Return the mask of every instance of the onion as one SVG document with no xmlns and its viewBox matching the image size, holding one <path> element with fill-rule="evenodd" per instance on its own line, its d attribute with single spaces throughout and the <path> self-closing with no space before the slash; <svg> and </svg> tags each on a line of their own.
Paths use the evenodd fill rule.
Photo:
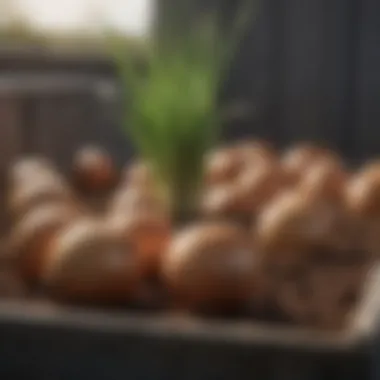
<svg viewBox="0 0 380 380">
<path fill-rule="evenodd" d="M 67 205 L 59 204 L 48 204 L 40 207 L 27 213 L 23 219 L 18 223 L 12 233 L 11 242 L 13 253 L 16 257 L 18 269 L 23 279 L 30 283 L 37 283 L 40 279 L 44 264 L 48 258 L 50 246 L 59 231 L 76 218 L 79 214 L 79 210 Z"/>
<path fill-rule="evenodd" d="M 118 303 L 127 301 L 134 298 L 136 290 L 139 285 L 140 274 L 135 254 L 126 247 L 125 241 L 103 223 L 94 219 L 83 219 L 69 226 L 58 235 L 51 247 L 51 253 L 45 267 L 44 274 L 44 282 L 51 295 L 56 299 L 73 302 L 106 303 Z"/>
<path fill-rule="evenodd" d="M 231 223 L 211 222 L 206 222 L 201 224 L 189 227 L 177 234 L 172 241 L 164 257 L 162 267 L 163 279 L 180 305 L 186 308 L 194 310 L 209 310 L 234 307 L 250 299 L 255 291 L 257 260 L 250 240 L 243 230 Z"/>
<path fill-rule="evenodd" d="M 100 148 L 95 146 L 87 146 L 78 151 L 74 157 L 73 164 L 74 180 L 80 190 L 87 192 L 101 192 L 110 190 L 115 184 L 117 180 L 117 172 L 113 160 L 108 154 Z"/>
</svg>

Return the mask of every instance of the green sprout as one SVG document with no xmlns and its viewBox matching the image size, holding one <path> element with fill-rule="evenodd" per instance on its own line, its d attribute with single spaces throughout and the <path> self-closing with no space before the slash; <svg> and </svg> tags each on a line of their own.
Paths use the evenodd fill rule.
<svg viewBox="0 0 380 380">
<path fill-rule="evenodd" d="M 142 68 L 136 62 L 120 40 L 113 38 L 113 52 L 120 71 L 126 100 L 124 128 L 132 140 L 143 160 L 150 168 L 157 184 L 157 191 L 166 203 L 175 221 L 183 221 L 193 217 L 198 209 L 203 181 L 205 155 L 215 144 L 219 136 L 222 123 L 222 113 L 219 108 L 219 95 L 220 87 L 246 27 L 252 16 L 252 1 L 248 1 L 238 12 L 231 30 L 228 34 L 221 30 L 220 18 L 216 15 L 210 16 L 198 22 L 197 26 L 180 34 L 166 36 L 164 40 L 148 49 L 146 63 Z"/>
</svg>

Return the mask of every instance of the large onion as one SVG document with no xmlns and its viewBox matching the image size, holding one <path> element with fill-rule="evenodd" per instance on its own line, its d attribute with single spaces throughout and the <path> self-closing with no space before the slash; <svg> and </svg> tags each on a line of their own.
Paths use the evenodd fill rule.
<svg viewBox="0 0 380 380">
<path fill-rule="evenodd" d="M 133 298 L 139 283 L 140 274 L 136 255 L 126 246 L 125 241 L 102 222 L 94 219 L 83 219 L 69 226 L 58 235 L 51 247 L 51 253 L 44 271 L 44 282 L 48 290 L 53 297 L 61 300 L 73 302 L 106 303 L 122 303 Z"/>
<path fill-rule="evenodd" d="M 257 283 L 256 273 L 257 261 L 251 242 L 243 230 L 233 224 L 216 222 L 207 222 L 187 228 L 175 236 L 164 257 L 162 269 L 163 279 L 173 294 L 179 305 L 189 309 L 213 310 L 234 307 L 243 303 L 252 297 Z"/>
</svg>

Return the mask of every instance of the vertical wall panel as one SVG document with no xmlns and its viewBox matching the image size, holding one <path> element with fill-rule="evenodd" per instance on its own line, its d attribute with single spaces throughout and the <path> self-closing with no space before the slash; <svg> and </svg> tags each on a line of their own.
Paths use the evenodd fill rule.
<svg viewBox="0 0 380 380">
<path fill-rule="evenodd" d="M 357 158 L 361 160 L 371 156 L 380 156 L 380 1 L 376 0 L 361 0 L 360 37 L 357 62 L 358 69 L 357 74 L 355 108 L 356 113 L 355 122 L 355 149 Z"/>
<path fill-rule="evenodd" d="M 242 42 L 239 52 L 234 63 L 224 91 L 225 104 L 241 105 L 241 116 L 236 118 L 229 123 L 226 133 L 227 138 L 240 138 L 249 135 L 268 139 L 280 144 L 283 136 L 281 132 L 282 80 L 283 45 L 282 40 L 282 19 L 283 1 L 267 0 L 258 6 L 254 21 L 247 31 L 247 35 Z"/>
<path fill-rule="evenodd" d="M 285 51 L 284 72 L 284 125 L 286 129 L 287 141 L 291 142 L 295 140 L 324 140 L 323 121 L 323 112 L 322 95 L 323 85 L 320 80 L 323 67 L 324 51 L 324 2 L 320 0 L 288 0 L 285 7 L 284 38 Z"/>
<path fill-rule="evenodd" d="M 320 78 L 322 85 L 321 110 L 321 128 L 328 143 L 331 147 L 336 149 L 347 157 L 352 157 L 354 146 L 353 132 L 354 86 L 356 65 L 355 63 L 357 51 L 358 9 L 358 4 L 357 0 L 321 0 L 324 4 L 324 19 L 323 23 L 324 53 Z"/>
</svg>

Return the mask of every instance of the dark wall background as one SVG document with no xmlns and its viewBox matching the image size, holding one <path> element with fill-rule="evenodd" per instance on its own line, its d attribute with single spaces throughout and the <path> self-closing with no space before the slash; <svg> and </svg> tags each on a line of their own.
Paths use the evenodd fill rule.
<svg viewBox="0 0 380 380">
<path fill-rule="evenodd" d="M 248 32 L 233 68 L 223 95 L 229 99 L 240 99 L 251 105 L 252 112 L 242 120 L 231 123 L 226 136 L 255 134 L 272 140 L 283 146 L 296 140 L 311 139 L 330 145 L 355 161 L 377 154 L 380 150 L 380 0 L 260 0 L 259 11 Z M 181 23 L 211 7 L 216 6 L 223 9 L 227 18 L 233 14 L 232 10 L 245 0 L 196 0 L 182 14 Z M 181 6 L 188 1 L 170 0 L 159 0 L 157 28 L 167 24 L 172 14 L 179 14 Z"/>
</svg>

